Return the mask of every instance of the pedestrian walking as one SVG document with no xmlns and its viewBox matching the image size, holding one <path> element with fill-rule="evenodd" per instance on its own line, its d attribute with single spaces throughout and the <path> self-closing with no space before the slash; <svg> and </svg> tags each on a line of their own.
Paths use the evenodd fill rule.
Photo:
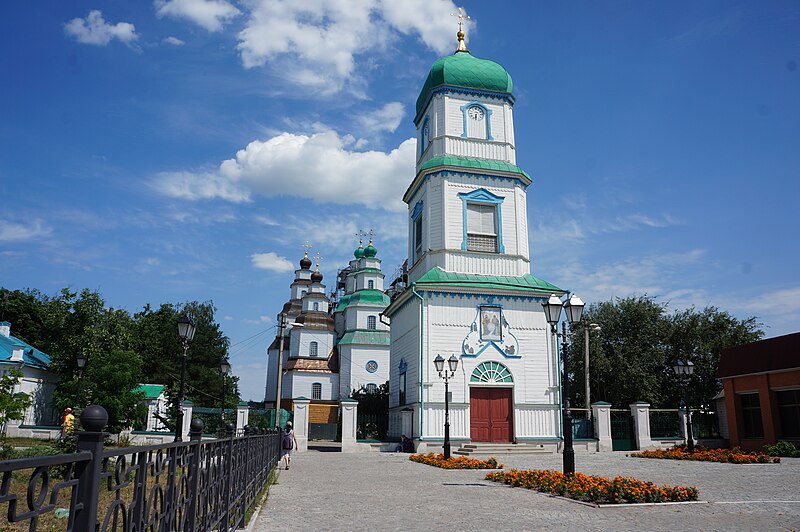
<svg viewBox="0 0 800 532">
<path fill-rule="evenodd" d="M 282 456 L 285 465 L 285 469 L 288 470 L 290 466 L 292 449 L 297 447 L 297 440 L 291 422 L 287 421 L 283 434 L 282 443 Z"/>
</svg>

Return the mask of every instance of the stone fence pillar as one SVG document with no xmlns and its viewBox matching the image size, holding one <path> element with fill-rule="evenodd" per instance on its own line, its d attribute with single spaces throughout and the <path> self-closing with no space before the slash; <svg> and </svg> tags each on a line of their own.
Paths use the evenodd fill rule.
<svg viewBox="0 0 800 532">
<path fill-rule="evenodd" d="M 650 434 L 649 417 L 649 412 L 650 404 L 643 402 L 636 402 L 629 405 L 634 424 L 634 433 L 637 449 L 642 450 L 652 448 L 653 444 Z"/>
<path fill-rule="evenodd" d="M 688 432 L 687 428 L 688 422 L 688 414 L 687 416 L 688 409 L 684 407 L 679 411 L 680 419 L 680 423 L 681 435 L 684 441 L 684 442 L 688 444 Z M 693 433 L 693 439 L 695 444 L 697 444 L 697 434 Z"/>
<path fill-rule="evenodd" d="M 308 442 L 309 411 L 310 399 L 301 396 L 297 398 L 293 399 L 293 407 L 294 419 L 293 428 L 298 445 L 297 451 L 306 451 Z"/>
<path fill-rule="evenodd" d="M 191 401 L 185 400 L 181 406 L 183 414 L 182 423 L 182 428 L 181 435 L 187 435 L 189 434 L 192 417 L 193 408 L 193 404 Z"/>
<path fill-rule="evenodd" d="M 611 403 L 600 401 L 591 404 L 594 427 L 594 434 L 598 441 L 597 448 L 597 452 L 609 452 L 613 450 L 613 446 L 611 436 L 611 424 L 610 413 Z"/>
<path fill-rule="evenodd" d="M 245 402 L 238 404 L 236 410 L 236 429 L 242 429 L 249 424 L 249 405 Z"/>
<path fill-rule="evenodd" d="M 355 452 L 357 448 L 356 433 L 357 417 L 358 401 L 351 398 L 344 398 L 340 402 L 342 421 L 342 430 L 341 441 L 343 453 L 351 452 Z"/>
</svg>

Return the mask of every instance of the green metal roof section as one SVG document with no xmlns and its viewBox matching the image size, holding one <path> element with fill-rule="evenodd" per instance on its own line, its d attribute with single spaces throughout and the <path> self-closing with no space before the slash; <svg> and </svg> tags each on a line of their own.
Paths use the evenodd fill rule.
<svg viewBox="0 0 800 532">
<path fill-rule="evenodd" d="M 164 385 L 154 384 L 141 384 L 133 391 L 143 393 L 146 399 L 154 399 L 158 398 L 163 391 L 165 387 Z"/>
<path fill-rule="evenodd" d="M 390 302 L 390 297 L 379 290 L 375 289 L 364 289 L 344 296 L 340 299 L 336 307 L 335 312 L 339 312 L 352 305 L 379 306 L 386 307 Z"/>
<path fill-rule="evenodd" d="M 453 55 L 442 57 L 433 63 L 416 103 L 416 110 L 417 116 L 427 101 L 429 95 L 432 90 L 443 85 L 490 91 L 511 94 L 513 90 L 513 82 L 511 77 L 503 67 L 494 61 L 474 57 L 468 52 L 457 52 Z"/>
<path fill-rule="evenodd" d="M 525 177 L 530 182 L 531 178 L 523 169 L 516 165 L 504 161 L 466 157 L 451 155 L 443 155 L 432 158 L 419 167 L 418 174 L 430 169 L 437 167 L 460 167 L 472 169 L 511 173 L 519 174 Z"/>
<path fill-rule="evenodd" d="M 347 332 L 337 344 L 338 346 L 345 345 L 355 344 L 366 345 L 382 345 L 386 346 L 390 345 L 390 334 L 388 331 L 360 330 Z"/>
<path fill-rule="evenodd" d="M 417 285 L 431 284 L 456 286 L 466 288 L 482 288 L 531 292 L 564 292 L 566 291 L 548 282 L 529 274 L 518 277 L 510 276 L 499 276 L 468 274 L 447 272 L 436 266 L 428 271 L 417 281 Z"/>
</svg>

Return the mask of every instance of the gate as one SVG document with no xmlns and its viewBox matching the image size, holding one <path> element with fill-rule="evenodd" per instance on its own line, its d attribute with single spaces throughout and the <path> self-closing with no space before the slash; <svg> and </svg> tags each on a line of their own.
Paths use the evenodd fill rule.
<svg viewBox="0 0 800 532">
<path fill-rule="evenodd" d="M 612 451 L 627 451 L 636 449 L 634 434 L 633 419 L 630 410 L 616 410 L 612 409 L 610 413 L 611 422 Z"/>
</svg>

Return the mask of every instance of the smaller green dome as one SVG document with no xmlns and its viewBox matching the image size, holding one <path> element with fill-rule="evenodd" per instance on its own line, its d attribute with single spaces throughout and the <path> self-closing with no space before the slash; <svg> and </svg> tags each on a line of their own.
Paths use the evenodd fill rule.
<svg viewBox="0 0 800 532">
<path fill-rule="evenodd" d="M 363 243 L 360 243 L 359 247 L 355 250 L 354 255 L 356 259 L 359 259 L 364 258 L 365 254 L 365 250 L 363 246 Z"/>
<path fill-rule="evenodd" d="M 378 250 L 374 247 L 371 240 L 370 241 L 368 245 L 365 249 L 364 252 L 364 256 L 367 258 L 374 258 L 377 254 Z"/>
<path fill-rule="evenodd" d="M 467 51 L 458 51 L 453 55 L 443 57 L 434 62 L 416 102 L 416 114 L 420 113 L 427 100 L 429 95 L 435 88 L 445 85 L 512 94 L 513 88 L 512 78 L 504 68 L 494 61 L 476 58 Z"/>
</svg>

